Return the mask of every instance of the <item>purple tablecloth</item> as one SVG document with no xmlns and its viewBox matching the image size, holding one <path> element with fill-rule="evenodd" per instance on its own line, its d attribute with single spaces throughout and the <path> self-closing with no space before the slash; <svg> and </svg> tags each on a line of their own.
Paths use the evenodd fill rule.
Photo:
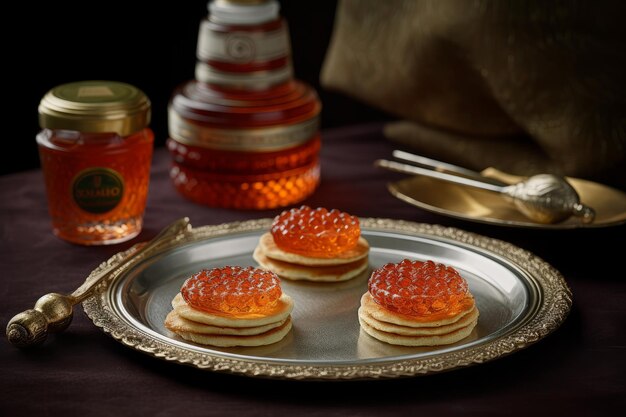
<svg viewBox="0 0 626 417">
<path fill-rule="evenodd" d="M 390 156 L 392 146 L 383 140 L 380 124 L 328 130 L 323 134 L 322 185 L 306 203 L 312 206 L 336 207 L 362 217 L 380 217 L 443 224 L 501 239 L 530 250 L 556 267 L 564 275 L 574 294 L 574 306 L 566 322 L 554 333 L 524 351 L 487 363 L 432 376 L 382 381 L 316 382 L 265 380 L 202 371 L 153 358 L 122 345 L 94 326 L 77 305 L 73 324 L 63 334 L 51 336 L 42 347 L 31 350 L 17 350 L 4 339 L 0 341 L 0 415 L 5 416 L 131 416 L 284 415 L 315 416 L 416 415 L 520 415 L 547 414 L 575 416 L 606 412 L 626 405 L 626 276 L 623 265 L 625 228 L 549 231 L 514 229 L 465 222 L 427 213 L 391 197 L 384 184 L 398 176 L 373 168 L 373 159 Z M 140 241 L 147 240 L 172 221 L 187 215 L 195 226 L 277 215 L 280 210 L 260 212 L 218 209 L 195 205 L 179 196 L 168 179 L 168 154 L 161 148 L 155 154 L 144 231 L 132 241 L 109 247 L 83 247 L 70 245 L 54 237 L 50 231 L 42 174 L 39 170 L 0 177 L 0 271 L 0 321 L 3 327 L 13 315 L 32 306 L 38 297 L 49 292 L 72 292 L 100 262 Z"/>
</svg>

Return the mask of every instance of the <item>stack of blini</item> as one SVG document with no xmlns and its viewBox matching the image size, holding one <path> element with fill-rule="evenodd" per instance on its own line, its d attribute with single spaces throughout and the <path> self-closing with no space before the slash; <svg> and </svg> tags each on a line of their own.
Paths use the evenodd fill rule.
<svg viewBox="0 0 626 417">
<path fill-rule="evenodd" d="M 359 219 L 334 209 L 329 211 L 323 208 L 312 209 L 306 206 L 283 212 L 275 218 L 270 232 L 263 234 L 253 254 L 254 258 L 262 268 L 275 272 L 282 278 L 326 282 L 335 282 L 348 280 L 357 276 L 368 268 L 369 243 L 360 235 Z"/>
<path fill-rule="evenodd" d="M 294 305 L 293 300 L 286 294 L 282 293 L 278 277 L 273 273 L 250 267 L 245 268 L 229 266 L 210 270 L 203 270 L 193 275 L 186 281 L 181 290 L 172 301 L 173 310 L 165 318 L 165 327 L 182 338 L 195 343 L 220 347 L 247 346 L 262 346 L 278 342 L 286 336 L 292 327 L 291 315 Z"/>
<path fill-rule="evenodd" d="M 451 267 L 429 261 L 425 262 L 405 260 L 397 264 L 388 264 L 374 271 L 368 283 L 369 290 L 362 297 L 358 315 L 361 328 L 369 335 L 379 340 L 390 344 L 406 346 L 430 346 L 451 344 L 463 339 L 470 335 L 477 323 L 479 313 L 466 281 Z"/>
</svg>

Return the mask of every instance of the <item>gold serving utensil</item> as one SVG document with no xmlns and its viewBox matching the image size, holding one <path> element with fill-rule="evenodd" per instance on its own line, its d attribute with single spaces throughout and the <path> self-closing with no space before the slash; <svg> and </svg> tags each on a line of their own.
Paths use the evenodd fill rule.
<svg viewBox="0 0 626 417">
<path fill-rule="evenodd" d="M 188 231 L 191 227 L 189 219 L 185 217 L 174 222 L 165 228 L 154 238 L 129 255 L 120 263 L 103 270 L 97 274 L 87 278 L 85 282 L 70 295 L 55 293 L 50 293 L 43 296 L 37 301 L 33 309 L 29 309 L 14 316 L 7 325 L 6 334 L 9 342 L 18 347 L 28 347 L 43 343 L 49 333 L 56 333 L 65 330 L 70 324 L 73 317 L 73 306 L 91 297 L 94 293 L 97 284 L 109 278 L 113 273 L 122 268 L 131 260 L 154 248 L 160 244 Z"/>
<path fill-rule="evenodd" d="M 489 179 L 476 172 L 457 166 L 401 151 L 395 151 L 392 156 L 421 166 L 416 166 L 382 159 L 375 161 L 375 166 L 402 173 L 426 176 L 448 182 L 494 192 L 511 201 L 520 212 L 530 219 L 543 224 L 557 223 L 566 219 L 573 215 L 581 218 L 583 223 L 591 223 L 596 215 L 591 207 L 582 204 L 576 191 L 564 178 L 550 174 L 541 174 L 532 176 L 525 180 L 515 184 L 510 185 L 494 179 Z"/>
</svg>

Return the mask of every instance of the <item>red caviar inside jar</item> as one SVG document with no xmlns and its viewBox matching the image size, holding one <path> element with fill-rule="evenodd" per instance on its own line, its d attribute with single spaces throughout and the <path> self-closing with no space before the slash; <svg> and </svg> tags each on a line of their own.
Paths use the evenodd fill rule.
<svg viewBox="0 0 626 417">
<path fill-rule="evenodd" d="M 140 90 L 127 84 L 108 81 L 85 81 L 61 85 L 53 89 L 44 96 L 39 107 L 40 124 L 43 129 L 37 136 L 40 158 L 46 186 L 48 205 L 54 233 L 61 238 L 74 243 L 89 245 L 98 245 L 122 242 L 135 236 L 141 231 L 148 190 L 149 178 L 154 136 L 148 125 L 150 118 L 150 102 Z"/>
<path fill-rule="evenodd" d="M 175 91 L 169 107 L 169 132 L 168 147 L 173 159 L 171 177 L 178 191 L 187 198 L 205 205 L 248 209 L 265 209 L 289 205 L 302 200 L 312 193 L 318 185 L 320 175 L 319 158 L 320 142 L 318 121 L 321 105 L 315 91 L 305 84 L 293 79 L 287 26 L 278 15 L 278 2 L 271 0 L 255 2 L 220 1 L 210 3 L 211 15 L 201 23 L 197 52 L 196 79 L 186 83 Z"/>
</svg>

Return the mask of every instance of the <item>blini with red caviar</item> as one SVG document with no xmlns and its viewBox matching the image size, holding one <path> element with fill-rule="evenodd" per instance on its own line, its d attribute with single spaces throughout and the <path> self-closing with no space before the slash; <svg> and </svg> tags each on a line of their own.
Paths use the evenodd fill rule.
<svg viewBox="0 0 626 417">
<path fill-rule="evenodd" d="M 253 255 L 261 267 L 274 272 L 284 279 L 333 282 L 349 280 L 357 276 L 368 268 L 369 243 L 362 237 L 358 218 L 336 209 L 329 210 L 322 208 L 313 209 L 307 206 L 285 211 L 275 218 L 269 232 L 262 235 Z"/>
<path fill-rule="evenodd" d="M 186 280 L 181 289 L 172 302 L 173 309 L 165 318 L 165 327 L 185 340 L 204 345 L 223 347 L 268 345 L 282 340 L 292 328 L 291 315 L 294 305 L 293 300 L 282 291 L 279 278 L 273 272 L 251 267 L 226 266 L 221 268 L 205 269 L 194 274 Z"/>
<path fill-rule="evenodd" d="M 452 344 L 469 336 L 477 324 L 479 313 L 466 281 L 454 268 L 429 261 L 424 262 L 418 261 L 404 260 L 399 263 L 389 263 L 374 271 L 368 282 L 368 291 L 362 296 L 358 316 L 361 327 L 365 333 L 379 340 L 390 344 L 406 346 L 431 346 Z"/>
</svg>

